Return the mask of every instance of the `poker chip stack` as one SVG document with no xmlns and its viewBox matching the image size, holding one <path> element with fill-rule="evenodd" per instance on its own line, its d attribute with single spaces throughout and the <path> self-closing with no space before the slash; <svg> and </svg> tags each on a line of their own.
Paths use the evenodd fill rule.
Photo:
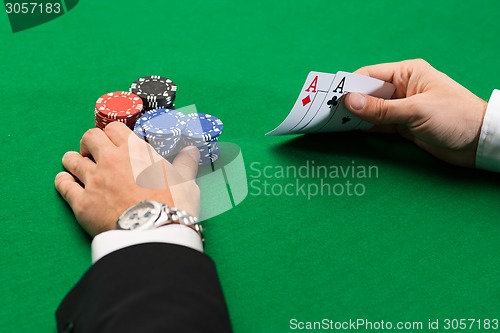
<svg viewBox="0 0 500 333">
<path fill-rule="evenodd" d="M 103 130 L 110 123 L 114 121 L 123 122 L 136 133 L 139 137 L 147 142 L 162 156 L 167 159 L 172 160 L 183 147 L 194 145 L 200 150 L 200 159 L 199 164 L 203 165 L 215 162 L 219 156 L 218 138 L 223 131 L 223 124 L 220 119 L 210 114 L 192 113 L 185 115 L 175 110 L 174 100 L 175 101 L 177 87 L 173 81 L 161 76 L 146 76 L 138 79 L 132 83 L 129 92 L 118 91 L 105 94 L 97 100 L 95 108 L 95 126 Z"/>
<path fill-rule="evenodd" d="M 200 113 L 192 113 L 185 116 L 186 117 L 185 126 L 182 132 L 182 142 L 184 146 L 193 145 L 197 147 L 200 151 L 200 164 L 207 164 L 215 162 L 219 156 L 218 138 L 223 130 L 223 125 L 222 121 L 213 115 Z"/>
<path fill-rule="evenodd" d="M 119 92 L 111 92 L 101 96 L 96 102 L 94 113 L 94 118 L 95 126 L 101 129 L 103 129 L 111 122 L 117 121 L 125 123 L 129 128 L 133 129 L 137 119 L 141 116 L 143 108 L 143 103 L 141 98 L 135 94 L 128 92 L 117 91 Z"/>
<path fill-rule="evenodd" d="M 134 128 L 134 132 L 142 139 L 146 141 L 162 156 L 169 159 L 173 159 L 178 152 L 187 145 L 195 145 L 200 151 L 200 159 L 199 164 L 203 165 L 215 162 L 219 156 L 219 149 L 217 143 L 219 135 L 222 133 L 223 125 L 221 121 L 216 117 L 208 114 L 201 114 L 193 113 L 186 116 L 181 113 L 174 110 L 166 109 L 161 108 L 148 111 L 138 119 Z"/>
<path fill-rule="evenodd" d="M 182 147 L 178 144 L 180 142 L 182 135 L 182 131 L 186 124 L 184 115 L 182 113 L 169 109 L 162 108 L 150 110 L 144 113 L 135 124 L 134 131 L 140 138 L 146 141 L 162 156 L 166 158 L 174 156 Z"/>
<path fill-rule="evenodd" d="M 147 77 L 142 77 L 133 82 L 130 88 L 130 92 L 135 94 L 142 98 L 144 106 L 144 111 L 147 111 L 160 108 L 169 109 L 175 109 L 174 100 L 175 102 L 177 86 L 172 80 L 161 76 L 145 76 Z"/>
</svg>

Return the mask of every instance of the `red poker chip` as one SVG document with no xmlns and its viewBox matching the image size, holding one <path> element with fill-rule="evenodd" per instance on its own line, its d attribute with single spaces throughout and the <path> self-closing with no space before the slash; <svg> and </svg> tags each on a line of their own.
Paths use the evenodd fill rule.
<svg viewBox="0 0 500 333">
<path fill-rule="evenodd" d="M 99 128 L 103 129 L 109 124 L 113 122 L 120 122 L 124 123 L 123 121 L 117 120 L 112 120 L 106 121 L 98 120 L 97 117 L 94 121 L 95 126 Z M 129 128 L 133 129 L 134 125 L 133 123 L 125 123 Z"/>
<path fill-rule="evenodd" d="M 97 119 L 101 121 L 109 122 L 114 121 L 118 121 L 126 123 L 131 123 L 136 121 L 138 117 L 120 118 L 115 118 L 105 117 L 103 116 L 99 113 L 95 113 L 95 119 Z"/>
<path fill-rule="evenodd" d="M 133 128 L 138 118 L 136 117 L 127 118 L 123 119 L 113 119 L 105 117 L 103 117 L 98 113 L 96 113 L 95 116 L 94 121 L 102 126 L 105 126 L 110 123 L 116 121 L 118 121 L 126 124 L 128 127 Z"/>
<path fill-rule="evenodd" d="M 95 109 L 96 116 L 101 116 L 102 118 L 119 119 L 135 118 L 140 115 L 143 108 L 143 104 L 142 100 L 138 95 L 128 92 L 123 92 L 111 92 L 104 95 L 97 99 Z"/>
</svg>

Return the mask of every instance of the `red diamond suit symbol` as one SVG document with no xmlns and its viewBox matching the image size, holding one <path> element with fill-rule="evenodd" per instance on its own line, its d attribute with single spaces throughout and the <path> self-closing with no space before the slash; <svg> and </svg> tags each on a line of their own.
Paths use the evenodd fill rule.
<svg viewBox="0 0 500 333">
<path fill-rule="evenodd" d="M 303 106 L 304 106 L 310 103 L 311 101 L 310 97 L 308 94 L 306 97 L 302 99 L 302 102 Z"/>
</svg>

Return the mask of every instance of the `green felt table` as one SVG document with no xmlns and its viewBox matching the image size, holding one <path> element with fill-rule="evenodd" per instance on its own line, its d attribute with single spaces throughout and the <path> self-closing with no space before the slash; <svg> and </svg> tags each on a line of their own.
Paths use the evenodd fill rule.
<svg viewBox="0 0 500 333">
<path fill-rule="evenodd" d="M 362 318 L 373 321 L 422 321 L 425 328 L 429 320 L 452 318 L 492 319 L 500 316 L 500 176 L 487 172 L 457 168 L 441 162 L 397 136 L 356 133 L 307 136 L 265 137 L 289 112 L 309 71 L 353 71 L 364 65 L 422 57 L 487 101 L 493 88 L 500 88 L 499 1 L 262 1 L 85 1 L 54 21 L 23 32 L 11 33 L 5 13 L 0 15 L 0 79 L 2 126 L 0 137 L 1 170 L 0 303 L 0 332 L 55 332 L 54 311 L 67 291 L 73 286 L 90 265 L 90 240 L 77 224 L 71 211 L 52 186 L 55 174 L 62 170 L 61 157 L 67 150 L 78 150 L 80 137 L 93 125 L 93 105 L 101 93 L 125 89 L 139 76 L 158 74 L 172 78 L 178 85 L 177 107 L 195 103 L 199 111 L 215 114 L 224 121 L 225 131 L 220 140 L 240 145 L 250 184 L 248 197 L 234 209 L 206 221 L 206 253 L 216 261 L 235 332 L 291 332 L 290 321 L 351 320 Z M 301 167 L 308 163 L 329 168 L 376 167 L 370 179 L 359 174 L 324 178 L 297 178 L 302 184 L 338 184 L 337 194 L 345 183 L 358 184 L 358 194 L 329 195 L 279 194 L 279 188 L 297 181 L 293 176 L 268 175 L 282 167 Z M 273 186 L 274 192 L 263 193 L 264 180 Z"/>
</svg>

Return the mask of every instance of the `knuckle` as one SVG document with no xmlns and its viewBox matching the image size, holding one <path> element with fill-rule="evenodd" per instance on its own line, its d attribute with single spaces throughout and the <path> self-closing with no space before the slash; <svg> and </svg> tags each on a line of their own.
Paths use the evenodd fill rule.
<svg viewBox="0 0 500 333">
<path fill-rule="evenodd" d="M 108 132 L 122 127 L 123 126 L 125 126 L 126 125 L 118 121 L 114 121 L 110 123 L 104 128 L 104 132 Z"/>
<path fill-rule="evenodd" d="M 125 151 L 121 150 L 113 150 L 109 149 L 111 150 L 106 150 L 106 154 L 101 160 L 109 170 L 113 170 L 117 171 L 118 170 L 117 166 L 120 165 L 124 165 L 124 159 L 128 156 Z"/>
<path fill-rule="evenodd" d="M 88 140 L 97 135 L 100 130 L 101 132 L 101 130 L 97 128 L 93 128 L 88 130 L 84 133 L 80 142 L 81 143 Z"/>
<path fill-rule="evenodd" d="M 72 154 L 67 154 L 63 156 L 63 162 L 69 169 L 73 169 L 77 167 L 78 163 L 77 156 L 75 153 L 70 153 Z"/>
<path fill-rule="evenodd" d="M 57 186 L 58 189 L 61 195 L 66 199 L 71 197 L 72 192 L 72 188 L 70 183 L 66 181 L 59 181 L 59 183 Z"/>
<path fill-rule="evenodd" d="M 75 215 L 75 216 L 79 217 L 83 215 L 88 209 L 90 207 L 86 207 L 89 206 L 83 201 L 75 201 L 77 202 L 73 202 L 71 207 Z"/>
<path fill-rule="evenodd" d="M 105 189 L 106 187 L 106 179 L 99 173 L 93 173 L 87 178 L 89 178 L 89 182 L 91 182 L 92 183 L 88 185 L 90 185 L 94 188 Z"/>
<path fill-rule="evenodd" d="M 404 124 L 407 125 L 412 125 L 419 120 L 422 116 L 422 114 L 420 110 L 419 103 L 412 98 L 408 98 L 406 101 L 405 107 L 408 112 L 407 113 L 408 115 L 405 120 Z"/>
<path fill-rule="evenodd" d="M 384 99 L 376 99 L 375 103 L 375 107 L 374 109 L 376 110 L 375 115 L 375 119 L 376 123 L 382 123 L 387 117 L 388 109 L 387 104 Z"/>
<path fill-rule="evenodd" d="M 363 75 L 367 75 L 369 71 L 369 66 L 364 66 L 362 67 L 361 67 L 355 71 L 354 72 L 354 73 Z"/>
<path fill-rule="evenodd" d="M 429 66 L 429 63 L 425 60 L 422 58 L 417 58 L 413 60 L 414 64 L 419 67 L 425 67 Z"/>
<path fill-rule="evenodd" d="M 65 198 L 67 198 L 71 197 L 73 192 L 72 188 L 69 183 L 67 183 L 63 186 L 62 191 L 62 193 Z"/>
</svg>

